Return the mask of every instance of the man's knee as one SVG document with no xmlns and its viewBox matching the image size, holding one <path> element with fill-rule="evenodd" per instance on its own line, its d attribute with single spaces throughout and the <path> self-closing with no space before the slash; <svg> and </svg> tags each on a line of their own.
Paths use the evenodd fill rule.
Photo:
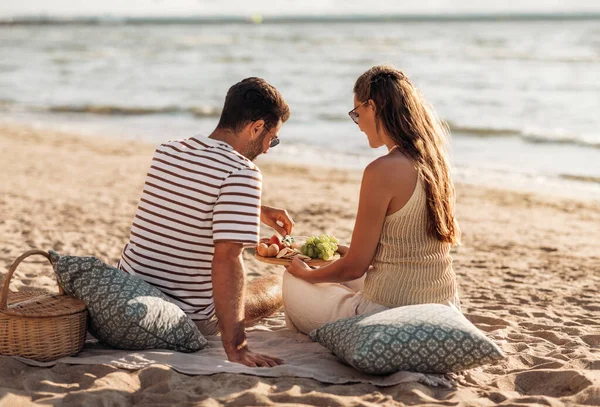
<svg viewBox="0 0 600 407">
<path fill-rule="evenodd" d="M 249 285 L 246 294 L 245 306 L 246 310 L 246 321 L 249 323 L 270 315 L 278 311 L 282 307 L 281 280 L 280 276 L 275 275 L 258 278 L 252 281 Z"/>
<path fill-rule="evenodd" d="M 248 296 L 255 296 L 264 298 L 275 297 L 281 297 L 282 277 L 277 275 L 271 275 L 269 276 L 260 277 L 250 282 L 248 286 L 247 293 Z"/>
</svg>

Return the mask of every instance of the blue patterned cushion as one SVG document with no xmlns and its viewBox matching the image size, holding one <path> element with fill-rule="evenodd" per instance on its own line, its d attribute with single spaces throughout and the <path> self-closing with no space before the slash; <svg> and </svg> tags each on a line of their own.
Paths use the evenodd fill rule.
<svg viewBox="0 0 600 407">
<path fill-rule="evenodd" d="M 110 346 L 122 349 L 168 349 L 184 352 L 195 352 L 207 346 L 208 342 L 199 331 L 197 327 L 181 309 L 169 301 L 164 294 L 144 281 L 106 264 L 94 257 L 60 256 L 55 252 L 50 251 L 51 260 L 59 282 L 67 294 L 83 300 L 87 306 L 90 318 L 88 328 L 94 337 Z"/>
<path fill-rule="evenodd" d="M 504 358 L 502 351 L 455 308 L 438 304 L 424 304 L 400 307 L 373 314 L 350 317 L 326 324 L 311 333 L 311 338 L 329 349 L 342 360 L 359 370 L 371 374 L 388 374 L 398 371 L 411 371 L 429 373 L 444 373 L 460 371 Z"/>
</svg>

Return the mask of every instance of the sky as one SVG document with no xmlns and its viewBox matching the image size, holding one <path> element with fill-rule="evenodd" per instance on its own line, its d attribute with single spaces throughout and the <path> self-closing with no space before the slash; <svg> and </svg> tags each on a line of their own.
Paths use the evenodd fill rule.
<svg viewBox="0 0 600 407">
<path fill-rule="evenodd" d="M 179 16 L 202 15 L 250 15 L 254 14 L 275 15 L 374 14 L 473 13 L 537 12 L 541 13 L 568 12 L 600 12 L 600 1 L 596 0 L 418 0 L 337 0 L 216 0 L 104 0 L 100 1 L 84 0 L 0 0 L 0 16 L 44 15 L 57 16 L 78 16 L 101 15 L 130 16 Z"/>
</svg>

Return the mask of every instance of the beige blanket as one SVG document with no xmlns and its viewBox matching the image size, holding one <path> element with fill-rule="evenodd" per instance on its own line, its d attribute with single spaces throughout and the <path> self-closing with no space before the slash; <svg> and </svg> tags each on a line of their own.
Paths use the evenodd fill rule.
<svg viewBox="0 0 600 407">
<path fill-rule="evenodd" d="M 167 365 L 181 373 L 191 375 L 210 375 L 220 373 L 236 373 L 267 377 L 292 377 L 311 378 L 324 383 L 342 384 L 347 383 L 368 383 L 379 386 L 392 386 L 400 383 L 417 382 L 432 386 L 452 387 L 452 381 L 445 376 L 407 372 L 398 372 L 392 375 L 380 376 L 364 374 L 341 362 L 327 349 L 319 344 L 311 341 L 306 335 L 292 332 L 285 328 L 282 315 L 264 320 L 261 324 L 248 330 L 248 340 L 252 350 L 284 359 L 286 364 L 272 368 L 252 368 L 228 362 L 218 336 L 207 337 L 210 343 L 209 347 L 198 352 L 189 354 L 163 350 L 137 351 L 116 350 L 103 346 L 93 339 L 87 341 L 83 349 L 77 356 L 63 358 L 55 362 L 42 363 L 21 358 L 17 358 L 28 365 L 47 367 L 58 363 L 73 364 L 105 364 L 124 369 L 135 370 L 155 364 Z"/>
</svg>

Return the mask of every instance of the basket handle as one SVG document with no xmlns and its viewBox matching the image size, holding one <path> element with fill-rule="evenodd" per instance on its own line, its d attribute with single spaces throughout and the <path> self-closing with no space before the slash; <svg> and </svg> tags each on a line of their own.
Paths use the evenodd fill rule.
<svg viewBox="0 0 600 407">
<path fill-rule="evenodd" d="M 10 267 L 8 273 L 5 278 L 0 296 L 0 311 L 3 311 L 7 309 L 7 304 L 9 287 L 10 281 L 15 271 L 20 263 L 26 258 L 32 255 L 38 254 L 44 256 L 50 261 L 50 255 L 46 251 L 40 250 L 31 250 L 26 252 L 17 258 Z M 57 284 L 59 288 L 59 294 L 64 296 L 64 291 L 60 284 Z"/>
</svg>

